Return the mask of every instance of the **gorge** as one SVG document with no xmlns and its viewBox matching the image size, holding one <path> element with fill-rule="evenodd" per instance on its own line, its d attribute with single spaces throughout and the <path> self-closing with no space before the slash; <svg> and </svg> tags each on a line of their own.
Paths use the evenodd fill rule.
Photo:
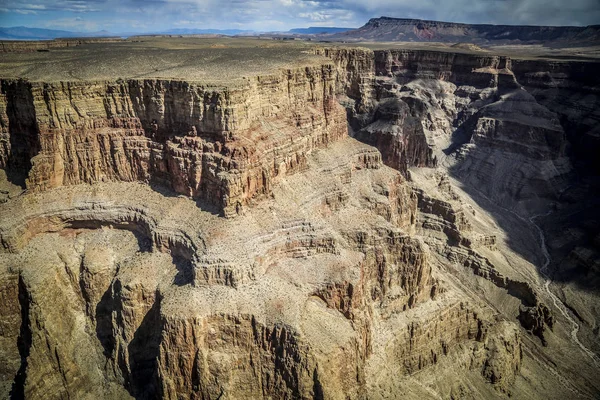
<svg viewBox="0 0 600 400">
<path fill-rule="evenodd" d="M 319 43 L 278 43 L 256 39 L 147 38 L 142 40 L 89 43 L 42 52 L 8 52 L 0 66 L 0 395 L 6 398 L 232 399 L 243 398 L 597 398 L 599 394 L 598 278 L 600 243 L 598 185 L 600 137 L 600 60 L 577 57 L 529 57 L 455 48 Z"/>
</svg>

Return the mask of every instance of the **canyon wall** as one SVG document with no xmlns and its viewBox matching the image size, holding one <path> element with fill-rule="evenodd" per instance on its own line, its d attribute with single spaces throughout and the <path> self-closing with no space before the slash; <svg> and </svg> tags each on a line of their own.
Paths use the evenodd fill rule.
<svg viewBox="0 0 600 400">
<path fill-rule="evenodd" d="M 555 77 L 577 72 L 580 64 L 523 64 L 505 57 L 419 51 L 318 48 L 313 51 L 327 57 L 321 65 L 285 69 L 277 74 L 245 78 L 243 84 L 222 89 L 191 82 L 155 79 L 49 83 L 2 79 L 0 97 L 0 165 L 11 182 L 23 185 L 26 193 L 7 198 L 0 209 L 0 316 L 1 393 L 15 397 L 42 398 L 361 398 L 398 396 L 397 382 L 412 384 L 443 367 L 440 382 L 460 370 L 463 393 L 503 398 L 516 386 L 536 385 L 520 375 L 524 361 L 530 372 L 532 354 L 552 339 L 556 320 L 537 288 L 507 266 L 497 249 L 504 245 L 454 190 L 450 178 L 478 188 L 493 200 L 516 204 L 557 194 L 570 167 L 564 124 L 541 91 L 550 90 L 538 70 L 553 69 Z M 413 166 L 431 171 L 445 161 L 450 175 L 419 176 Z M 588 83 L 565 80 L 561 85 L 578 92 Z M 455 387 L 440 390 L 441 396 L 450 397 Z M 525 264 L 510 252 L 516 266 Z"/>
<path fill-rule="evenodd" d="M 551 173 L 554 187 L 560 187 L 571 167 L 566 156 L 567 142 L 563 126 L 574 132 L 569 139 L 578 154 L 595 148 L 593 129 L 587 129 L 595 115 L 592 107 L 583 123 L 576 122 L 574 115 L 581 115 L 594 99 L 576 100 L 557 115 L 556 95 L 550 98 L 547 90 L 591 91 L 593 98 L 597 83 L 589 72 L 593 67 L 578 62 L 550 63 L 514 61 L 507 57 L 409 50 L 377 51 L 362 49 L 328 48 L 314 51 L 332 59 L 334 64 L 283 71 L 278 75 L 250 78 L 241 87 L 218 89 L 181 81 L 135 80 L 112 82 L 42 84 L 17 80 L 2 80 L 0 118 L 2 141 L 0 164 L 14 181 L 32 191 L 72 184 L 119 180 L 152 182 L 171 187 L 176 192 L 211 203 L 227 215 L 233 215 L 255 197 L 269 194 L 278 177 L 301 170 L 310 151 L 333 142 L 346 135 L 346 119 L 336 99 L 345 107 L 353 137 L 379 148 L 385 163 L 406 175 L 408 166 L 436 166 L 442 150 L 446 153 L 460 148 L 471 153 L 469 164 L 456 165 L 456 173 L 466 177 L 472 169 L 482 172 L 468 178 L 474 182 L 492 175 L 513 199 L 530 197 L 523 190 L 527 183 L 535 181 L 536 189 L 551 197 L 556 190 L 543 184 Z M 490 169 L 489 159 L 509 158 L 519 166 L 521 178 L 516 182 L 503 171 Z M 519 156 L 537 160 L 534 167 Z"/>
<path fill-rule="evenodd" d="M 212 203 L 229 216 L 256 196 L 268 194 L 277 177 L 303 169 L 307 155 L 312 149 L 324 146 L 346 135 L 346 124 L 342 108 L 335 102 L 334 89 L 336 76 L 329 65 L 283 71 L 280 75 L 255 77 L 240 88 L 226 89 L 212 89 L 188 82 L 150 80 L 138 81 L 78 83 L 69 82 L 48 84 L 22 81 L 2 81 L 0 113 L 3 142 L 0 165 L 8 171 L 22 171 L 31 163 L 25 185 L 28 190 L 41 190 L 66 185 L 114 180 L 156 182 L 169 186 L 176 192 Z"/>
<path fill-rule="evenodd" d="M 599 64 L 593 61 L 514 60 L 506 56 L 458 53 L 427 50 L 377 50 L 336 48 L 320 51 L 333 59 L 340 75 L 348 78 L 349 87 L 338 86 L 339 100 L 346 108 L 353 137 L 377 147 L 381 151 L 386 164 L 405 173 L 410 166 L 433 167 L 442 159 L 449 160 L 449 155 L 459 155 L 451 168 L 453 175 L 477 188 L 486 196 L 523 209 L 541 207 L 536 198 L 555 199 L 568 185 L 573 159 L 579 164 L 585 163 L 588 169 L 597 167 L 590 154 L 597 149 L 595 125 L 598 81 L 594 72 Z M 483 184 L 491 179 L 495 185 Z"/>
</svg>

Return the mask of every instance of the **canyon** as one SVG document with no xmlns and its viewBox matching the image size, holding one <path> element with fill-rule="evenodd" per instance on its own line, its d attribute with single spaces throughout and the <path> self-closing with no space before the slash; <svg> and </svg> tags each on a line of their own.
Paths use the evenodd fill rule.
<svg viewBox="0 0 600 400">
<path fill-rule="evenodd" d="M 277 42 L 252 39 L 143 38 L 132 41 L 85 43 L 36 52 L 6 50 L 0 68 L 0 396 L 7 398 L 76 399 L 399 398 L 597 398 L 599 394 L 598 270 L 600 263 L 598 188 L 600 137 L 600 60 L 574 57 L 533 57 L 453 48 Z"/>
</svg>

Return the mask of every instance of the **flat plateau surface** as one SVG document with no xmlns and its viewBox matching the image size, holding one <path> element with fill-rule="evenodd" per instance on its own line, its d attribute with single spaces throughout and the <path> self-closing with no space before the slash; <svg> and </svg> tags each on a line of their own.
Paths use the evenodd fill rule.
<svg viewBox="0 0 600 400">
<path fill-rule="evenodd" d="M 23 78 L 32 81 L 54 82 L 61 81 L 95 81 L 125 79 L 171 79 L 202 83 L 208 85 L 231 87 L 243 83 L 245 78 L 279 72 L 281 69 L 330 63 L 329 59 L 311 54 L 311 49 L 322 46 L 363 47 L 374 50 L 391 49 L 424 50 L 487 55 L 503 54 L 516 58 L 538 58 L 562 60 L 597 60 L 600 56 L 599 47 L 560 49 L 537 46 L 498 46 L 488 49 L 465 44 L 395 42 L 385 43 L 323 43 L 304 41 L 283 41 L 255 38 L 137 37 L 119 42 L 91 43 L 70 47 L 54 48 L 49 51 L 4 53 L 0 62 L 0 77 L 5 78 Z"/>
<path fill-rule="evenodd" d="M 578 47 L 566 48 L 548 47 L 541 45 L 497 45 L 487 46 L 483 44 L 430 42 L 357 42 L 355 43 L 344 43 L 343 46 L 364 47 L 373 50 L 394 50 L 398 49 L 415 50 L 426 50 L 457 53 L 494 56 L 501 55 L 508 56 L 518 59 L 570 60 L 575 61 L 597 61 L 600 57 L 600 46 Z M 339 43 L 328 43 L 327 46 L 333 46 L 340 45 Z"/>
<path fill-rule="evenodd" d="M 308 53 L 309 44 L 305 42 L 280 42 L 271 40 L 224 38 L 136 38 L 135 40 L 112 43 L 96 43 L 70 47 L 53 49 L 43 52 L 11 53 L 3 54 L 0 64 L 0 75 L 4 78 L 23 78 L 33 81 L 51 82 L 56 81 L 88 81 L 126 79 L 160 78 L 202 82 L 208 84 L 231 86 L 243 81 L 244 77 L 269 74 L 284 68 L 299 66 L 320 65 L 330 60 Z"/>
</svg>

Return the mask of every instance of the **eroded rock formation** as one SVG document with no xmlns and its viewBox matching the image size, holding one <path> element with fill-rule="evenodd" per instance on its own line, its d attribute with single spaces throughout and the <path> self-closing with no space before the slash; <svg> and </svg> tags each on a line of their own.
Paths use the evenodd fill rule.
<svg viewBox="0 0 600 400">
<path fill-rule="evenodd" d="M 246 77 L 243 84 L 220 88 L 180 80 L 126 79 L 104 82 L 43 82 L 2 79 L 0 102 L 0 165 L 7 177 L 0 207 L 0 360 L 1 394 L 15 398 L 348 398 L 503 397 L 595 396 L 600 389 L 593 381 L 593 363 L 571 339 L 568 320 L 545 290 L 538 269 L 544 264 L 531 216 L 556 199 L 573 167 L 566 153 L 575 133 L 566 131 L 573 118 L 556 114 L 545 78 L 536 80 L 549 65 L 529 65 L 504 57 L 435 52 L 312 47 L 310 51 L 323 57 L 321 65 L 294 66 L 274 74 Z M 576 97 L 585 89 L 597 93 L 593 78 L 574 83 L 567 77 L 558 85 Z M 510 237 L 505 224 L 521 225 L 522 237 Z M 570 373 L 574 364 L 585 365 L 580 376 Z M 565 74 L 583 67 L 566 63 Z"/>
<path fill-rule="evenodd" d="M 335 76 L 329 66 L 284 71 L 278 76 L 259 76 L 240 89 L 213 90 L 185 82 L 149 80 L 121 82 L 41 84 L 18 81 L 2 81 L 2 126 L 6 140 L 0 159 L 8 171 L 19 170 L 31 163 L 26 185 L 30 190 L 42 190 L 65 185 L 103 181 L 142 181 L 163 183 L 177 192 L 213 203 L 229 216 L 257 195 L 268 195 L 276 178 L 303 168 L 307 154 L 313 149 L 337 140 L 346 134 L 346 124 L 342 108 L 335 102 L 334 93 Z"/>
</svg>

